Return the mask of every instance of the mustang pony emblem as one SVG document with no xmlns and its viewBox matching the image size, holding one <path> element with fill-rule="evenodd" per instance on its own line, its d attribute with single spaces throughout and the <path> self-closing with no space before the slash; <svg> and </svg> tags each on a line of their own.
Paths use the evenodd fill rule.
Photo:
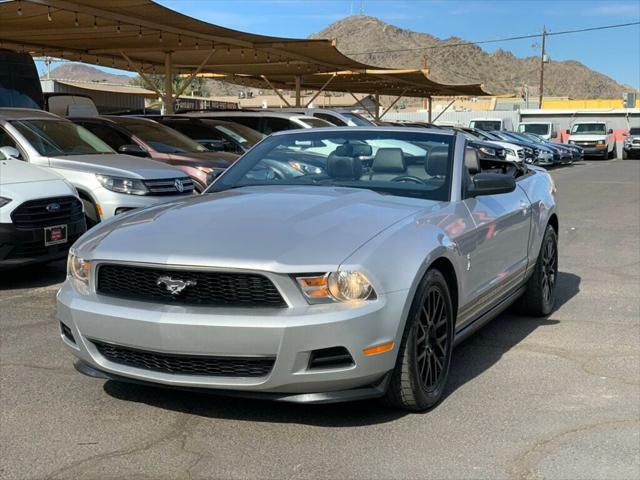
<svg viewBox="0 0 640 480">
<path fill-rule="evenodd" d="M 197 282 L 192 280 L 186 280 L 174 279 L 169 276 L 162 276 L 157 279 L 156 284 L 158 286 L 164 285 L 167 291 L 171 293 L 171 295 L 177 295 L 181 293 L 185 288 L 189 286 L 193 286 L 197 285 Z"/>
</svg>

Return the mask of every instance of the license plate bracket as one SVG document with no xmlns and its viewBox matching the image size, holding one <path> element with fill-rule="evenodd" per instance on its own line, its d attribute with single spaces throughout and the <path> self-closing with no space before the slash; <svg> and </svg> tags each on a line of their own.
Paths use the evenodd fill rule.
<svg viewBox="0 0 640 480">
<path fill-rule="evenodd" d="M 44 227 L 44 242 L 45 246 L 49 246 L 66 243 L 68 239 L 68 232 L 67 225 L 55 225 L 57 226 Z"/>
</svg>

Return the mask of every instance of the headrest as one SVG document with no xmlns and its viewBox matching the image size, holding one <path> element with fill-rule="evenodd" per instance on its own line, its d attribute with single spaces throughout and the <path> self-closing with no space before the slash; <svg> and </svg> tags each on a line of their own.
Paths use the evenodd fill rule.
<svg viewBox="0 0 640 480">
<path fill-rule="evenodd" d="M 406 169 L 406 166 L 402 149 L 398 148 L 379 148 L 375 156 L 371 167 L 374 173 L 405 173 Z"/>
<path fill-rule="evenodd" d="M 431 149 L 426 158 L 425 165 L 425 170 L 428 175 L 432 177 L 447 175 L 450 160 L 448 147 L 442 146 L 436 146 Z"/>
<path fill-rule="evenodd" d="M 334 152 L 327 157 L 327 166 L 326 170 L 328 175 L 333 178 L 353 180 L 358 179 L 362 176 L 362 163 L 360 159 L 346 156 L 340 156 Z"/>
<path fill-rule="evenodd" d="M 372 147 L 367 144 L 359 144 L 346 143 L 339 146 L 335 151 L 336 154 L 340 156 L 348 156 L 352 157 L 367 156 L 372 156 Z"/>
<path fill-rule="evenodd" d="M 471 175 L 478 173 L 481 169 L 477 152 L 474 148 L 467 147 L 465 148 L 464 161 L 466 167 Z"/>
</svg>

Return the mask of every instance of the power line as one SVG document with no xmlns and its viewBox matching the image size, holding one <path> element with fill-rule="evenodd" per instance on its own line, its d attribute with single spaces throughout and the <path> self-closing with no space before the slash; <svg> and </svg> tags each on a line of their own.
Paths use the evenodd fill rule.
<svg viewBox="0 0 640 480">
<path fill-rule="evenodd" d="M 353 52 L 345 52 L 346 55 L 356 55 L 375 54 L 414 51 L 418 51 L 465 46 L 486 44 L 535 38 L 541 38 L 543 33 L 508 37 L 486 40 L 471 42 L 462 42 L 451 44 L 430 46 L 410 48 L 394 49 L 373 51 Z M 640 21 L 620 24 L 609 25 L 570 30 L 555 32 L 547 32 L 545 36 L 554 36 L 578 33 L 601 30 L 625 27 L 636 25 L 640 25 Z"/>
</svg>

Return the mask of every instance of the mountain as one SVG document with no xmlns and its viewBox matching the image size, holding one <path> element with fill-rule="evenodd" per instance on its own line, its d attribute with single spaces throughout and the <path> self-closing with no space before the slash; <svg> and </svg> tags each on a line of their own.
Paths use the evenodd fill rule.
<svg viewBox="0 0 640 480">
<path fill-rule="evenodd" d="M 361 62 L 378 66 L 396 68 L 422 68 L 425 55 L 430 78 L 443 83 L 483 83 L 488 91 L 494 94 L 508 94 L 519 93 L 525 83 L 529 85 L 530 94 L 538 93 L 540 58 L 536 57 L 519 58 L 504 49 L 489 54 L 476 45 L 447 47 L 454 44 L 465 43 L 464 39 L 452 37 L 443 40 L 431 35 L 398 28 L 371 16 L 350 16 L 331 25 L 310 37 L 337 39 L 337 46 L 340 51 Z M 630 87 L 619 84 L 605 75 L 595 71 L 576 61 L 558 61 L 545 64 L 544 93 L 549 96 L 567 96 L 575 98 L 620 98 Z M 423 50 L 414 50 L 422 47 L 437 47 Z M 381 52 L 357 55 L 358 52 L 373 52 Z"/>
<path fill-rule="evenodd" d="M 64 63 L 50 71 L 50 79 L 58 79 L 73 80 L 91 82 L 99 82 L 126 85 L 130 83 L 133 77 L 125 75 L 112 74 L 88 65 L 77 63 Z M 45 73 L 41 78 L 47 78 Z"/>
</svg>

